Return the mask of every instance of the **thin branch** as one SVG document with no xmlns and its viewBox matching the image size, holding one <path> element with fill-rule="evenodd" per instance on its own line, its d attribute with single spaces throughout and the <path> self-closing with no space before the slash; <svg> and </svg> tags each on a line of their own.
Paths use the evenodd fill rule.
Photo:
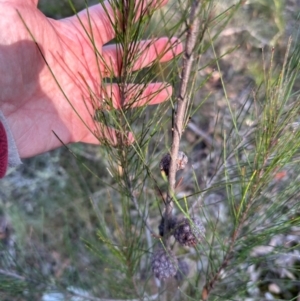
<svg viewBox="0 0 300 301">
<path fill-rule="evenodd" d="M 219 176 L 223 173 L 224 169 L 225 171 L 226 163 L 234 157 L 236 153 L 232 152 L 221 165 L 218 169 L 216 173 L 212 176 L 209 182 L 207 182 L 205 190 L 199 196 L 197 200 L 192 205 L 189 210 L 190 213 L 193 212 L 193 209 L 200 204 L 200 207 L 203 202 L 205 196 L 216 183 L 219 178 Z M 236 151 L 238 149 L 246 143 L 248 138 L 256 129 L 256 123 L 244 136 L 242 140 L 235 147 Z"/>
<path fill-rule="evenodd" d="M 198 15 L 200 11 L 200 0 L 194 2 L 191 8 L 190 20 L 190 24 L 188 29 L 186 42 L 185 47 L 185 51 L 183 59 L 183 66 L 181 74 L 181 78 L 179 90 L 177 98 L 177 109 L 175 118 L 175 122 L 173 132 L 173 138 L 171 150 L 171 162 L 169 172 L 169 193 L 171 196 L 174 192 L 175 187 L 176 165 L 176 161 L 179 149 L 180 142 L 182 134 L 184 122 L 184 117 L 186 110 L 187 104 L 189 100 L 187 92 L 188 86 L 189 81 L 192 70 L 192 66 L 194 59 L 194 51 L 196 43 L 199 30 L 200 22 Z"/>
<path fill-rule="evenodd" d="M 170 153 L 171 159 L 168 176 L 169 187 L 168 196 L 166 201 L 165 214 L 165 237 L 164 239 L 166 244 L 168 244 L 168 221 L 172 215 L 173 205 L 173 197 L 176 183 L 177 159 L 181 137 L 182 135 L 184 123 L 184 118 L 189 100 L 188 93 L 187 94 L 189 81 L 192 71 L 192 67 L 194 59 L 194 52 L 199 31 L 200 21 L 199 14 L 201 6 L 201 0 L 195 0 L 192 5 L 189 20 L 189 24 L 187 30 L 187 35 L 183 60 L 183 65 L 181 73 L 181 79 L 177 99 L 177 107 L 173 131 L 173 135 L 171 151 Z"/>
<path fill-rule="evenodd" d="M 203 301 L 207 301 L 208 297 L 213 289 L 216 283 L 219 279 L 220 275 L 223 270 L 227 268 L 234 254 L 234 250 L 235 244 L 242 230 L 243 226 L 244 223 L 248 215 L 248 213 L 251 207 L 252 201 L 250 201 L 246 209 L 241 217 L 237 227 L 232 233 L 230 240 L 230 244 L 229 245 L 224 258 L 221 264 L 217 270 L 212 276 L 206 283 L 203 288 L 202 293 L 202 299 Z"/>
<path fill-rule="evenodd" d="M 139 205 L 135 196 L 134 196 L 132 191 L 130 190 L 130 196 L 131 200 L 133 203 L 138 213 L 145 225 L 147 229 L 148 229 L 152 236 L 156 236 L 155 232 L 152 229 L 148 222 L 146 217 L 142 212 L 140 209 Z M 131 189 L 131 187 L 129 188 Z"/>
<path fill-rule="evenodd" d="M 146 227 L 150 232 L 152 236 L 156 236 L 155 232 L 152 229 L 147 220 L 147 218 L 143 213 L 141 210 L 137 200 L 134 194 L 132 186 L 130 181 L 128 177 L 126 175 L 125 180 L 128 191 L 130 195 L 130 198 L 136 209 L 139 215 Z"/>
<path fill-rule="evenodd" d="M 17 279 L 22 281 L 26 281 L 26 278 L 22 276 L 12 272 L 3 270 L 4 269 L 0 269 L 0 273 L 1 275 Z"/>
<path fill-rule="evenodd" d="M 214 141 L 212 137 L 203 130 L 201 129 L 195 124 L 191 122 L 190 121 L 187 125 L 188 128 L 203 139 L 209 146 L 213 146 L 214 145 Z"/>
</svg>

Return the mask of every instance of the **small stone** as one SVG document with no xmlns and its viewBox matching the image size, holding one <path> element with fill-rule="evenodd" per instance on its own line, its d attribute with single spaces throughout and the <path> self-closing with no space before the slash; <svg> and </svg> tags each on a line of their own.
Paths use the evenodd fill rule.
<svg viewBox="0 0 300 301">
<path fill-rule="evenodd" d="M 265 295 L 265 300 L 275 300 L 274 296 L 272 294 L 268 292 L 266 292 Z"/>
<path fill-rule="evenodd" d="M 281 290 L 279 286 L 277 284 L 273 283 L 272 283 L 270 284 L 269 284 L 268 288 L 269 292 L 273 293 L 274 294 L 278 294 L 276 295 L 280 294 Z"/>
</svg>

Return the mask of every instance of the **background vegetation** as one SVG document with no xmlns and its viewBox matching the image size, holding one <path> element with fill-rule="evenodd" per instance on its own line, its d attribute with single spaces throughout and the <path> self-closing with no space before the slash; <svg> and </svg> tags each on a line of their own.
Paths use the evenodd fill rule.
<svg viewBox="0 0 300 301">
<path fill-rule="evenodd" d="M 206 10 L 202 11 L 203 39 L 199 42 L 197 67 L 192 96 L 193 102 L 189 109 L 190 117 L 181 142 L 181 148 L 189 157 L 189 164 L 179 175 L 180 183 L 177 190 L 176 215 L 187 213 L 200 217 L 206 228 L 205 242 L 195 248 L 185 248 L 173 245 L 176 255 L 188 263 L 190 271 L 181 281 L 172 280 L 162 284 L 152 276 L 150 264 L 153 251 L 159 240 L 147 230 L 132 199 L 123 194 L 115 175 L 118 169 L 115 152 L 107 152 L 107 148 L 80 144 L 72 145 L 69 150 L 64 147 L 40 156 L 23 161 L 23 165 L 12 171 L 0 183 L 0 300 L 105 300 L 300 300 L 300 265 L 299 150 L 299 85 L 298 76 L 300 56 L 298 36 L 300 1 L 253 0 L 244 2 L 237 8 L 234 1 L 207 1 Z M 155 130 L 155 138 L 147 144 L 147 165 L 152 175 L 137 172 L 139 161 L 129 161 L 135 168 L 134 192 L 140 211 L 157 235 L 164 207 L 162 200 L 167 191 L 167 184 L 160 172 L 159 163 L 163 155 L 170 150 L 172 109 L 166 106 L 160 109 L 164 114 L 157 124 L 151 125 Z M 159 36 L 173 34 L 174 28 L 168 18 L 181 20 L 173 5 L 185 6 L 185 3 L 171 1 L 170 5 L 154 15 L 149 27 L 149 33 Z M 38 3 L 42 11 L 51 18 L 59 18 L 73 14 L 68 1 L 45 1 Z M 177 87 L 178 82 L 170 66 L 165 66 L 162 71 L 158 66 L 154 71 Z M 144 116 L 147 123 L 151 121 L 156 108 L 147 108 Z M 78 10 L 84 8 L 84 1 L 72 1 Z M 207 19 L 214 20 L 204 29 Z M 175 70 L 181 63 L 175 62 Z M 183 32 L 178 25 L 176 31 Z"/>
</svg>

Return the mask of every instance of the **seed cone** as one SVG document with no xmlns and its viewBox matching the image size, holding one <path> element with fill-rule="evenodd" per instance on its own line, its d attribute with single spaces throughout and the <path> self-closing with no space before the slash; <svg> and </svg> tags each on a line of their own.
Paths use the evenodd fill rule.
<svg viewBox="0 0 300 301">
<path fill-rule="evenodd" d="M 168 152 L 161 160 L 160 163 L 160 167 L 161 171 L 164 171 L 167 177 L 169 175 L 169 171 L 171 160 L 171 156 Z M 181 169 L 184 169 L 186 165 L 188 162 L 188 158 L 183 151 L 179 151 L 178 154 L 176 161 L 177 167 L 177 171 Z"/>
<path fill-rule="evenodd" d="M 175 228 L 176 226 L 177 220 L 176 216 L 171 216 L 169 220 L 168 221 L 168 231 L 172 232 Z M 165 219 L 163 216 L 162 218 L 158 228 L 159 230 L 159 232 L 160 236 L 164 236 L 165 224 Z"/>
<path fill-rule="evenodd" d="M 193 247 L 203 240 L 204 238 L 205 230 L 204 226 L 200 220 L 200 219 L 196 218 L 192 218 L 191 221 L 186 218 L 181 219 L 183 220 L 178 221 L 176 227 L 175 225 L 174 236 L 176 241 L 185 246 Z"/>
<path fill-rule="evenodd" d="M 153 255 L 151 264 L 153 273 L 158 279 L 163 280 L 175 276 L 178 268 L 178 261 L 173 252 L 169 249 L 165 250 L 164 248 L 159 248 L 161 249 L 156 250 L 154 254 Z"/>
</svg>

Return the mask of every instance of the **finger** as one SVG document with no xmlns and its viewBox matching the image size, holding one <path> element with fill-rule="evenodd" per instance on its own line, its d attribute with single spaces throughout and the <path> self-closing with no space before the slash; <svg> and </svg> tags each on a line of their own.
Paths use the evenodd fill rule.
<svg viewBox="0 0 300 301">
<path fill-rule="evenodd" d="M 170 38 L 161 38 L 156 40 L 149 40 L 143 41 L 135 45 L 133 44 L 135 50 L 132 50 L 133 54 L 133 58 L 131 59 L 134 63 L 132 67 L 132 71 L 138 70 L 146 67 L 150 65 L 155 62 L 165 62 L 170 60 L 182 52 L 183 46 L 177 38 L 168 39 Z M 110 77 L 115 77 L 120 75 L 123 57 L 123 49 L 116 44 L 103 47 L 103 60 L 105 63 L 105 67 L 106 71 L 104 72 L 105 76 Z"/>
<path fill-rule="evenodd" d="M 109 2 L 110 1 L 106 1 L 102 4 L 98 4 L 93 6 L 85 10 L 84 10 L 77 15 L 72 17 L 64 20 L 71 21 L 84 35 L 85 31 L 91 32 L 91 26 L 93 29 L 92 34 L 96 44 L 100 43 L 102 45 L 112 40 L 115 36 L 115 31 L 114 26 L 120 23 L 121 15 L 120 17 L 120 12 L 116 12 L 114 8 Z M 136 20 L 147 11 L 157 8 L 166 4 L 169 0 L 136 0 L 135 5 L 135 16 Z M 79 25 L 78 16 L 80 19 L 80 23 Z"/>
<path fill-rule="evenodd" d="M 142 85 L 137 85 L 131 84 L 127 86 L 124 95 L 121 95 L 120 88 L 117 84 L 107 85 L 106 84 L 105 89 L 102 93 L 102 104 L 99 105 L 100 108 L 110 109 L 115 108 L 115 109 L 128 108 L 138 107 L 146 105 L 153 105 L 161 103 L 167 100 L 171 97 L 172 93 L 172 87 L 165 83 L 153 83 L 146 86 Z"/>
<path fill-rule="evenodd" d="M 12 0 L 9 2 L 14 3 L 25 5 L 27 4 L 37 6 L 38 2 L 38 0 Z"/>
</svg>

